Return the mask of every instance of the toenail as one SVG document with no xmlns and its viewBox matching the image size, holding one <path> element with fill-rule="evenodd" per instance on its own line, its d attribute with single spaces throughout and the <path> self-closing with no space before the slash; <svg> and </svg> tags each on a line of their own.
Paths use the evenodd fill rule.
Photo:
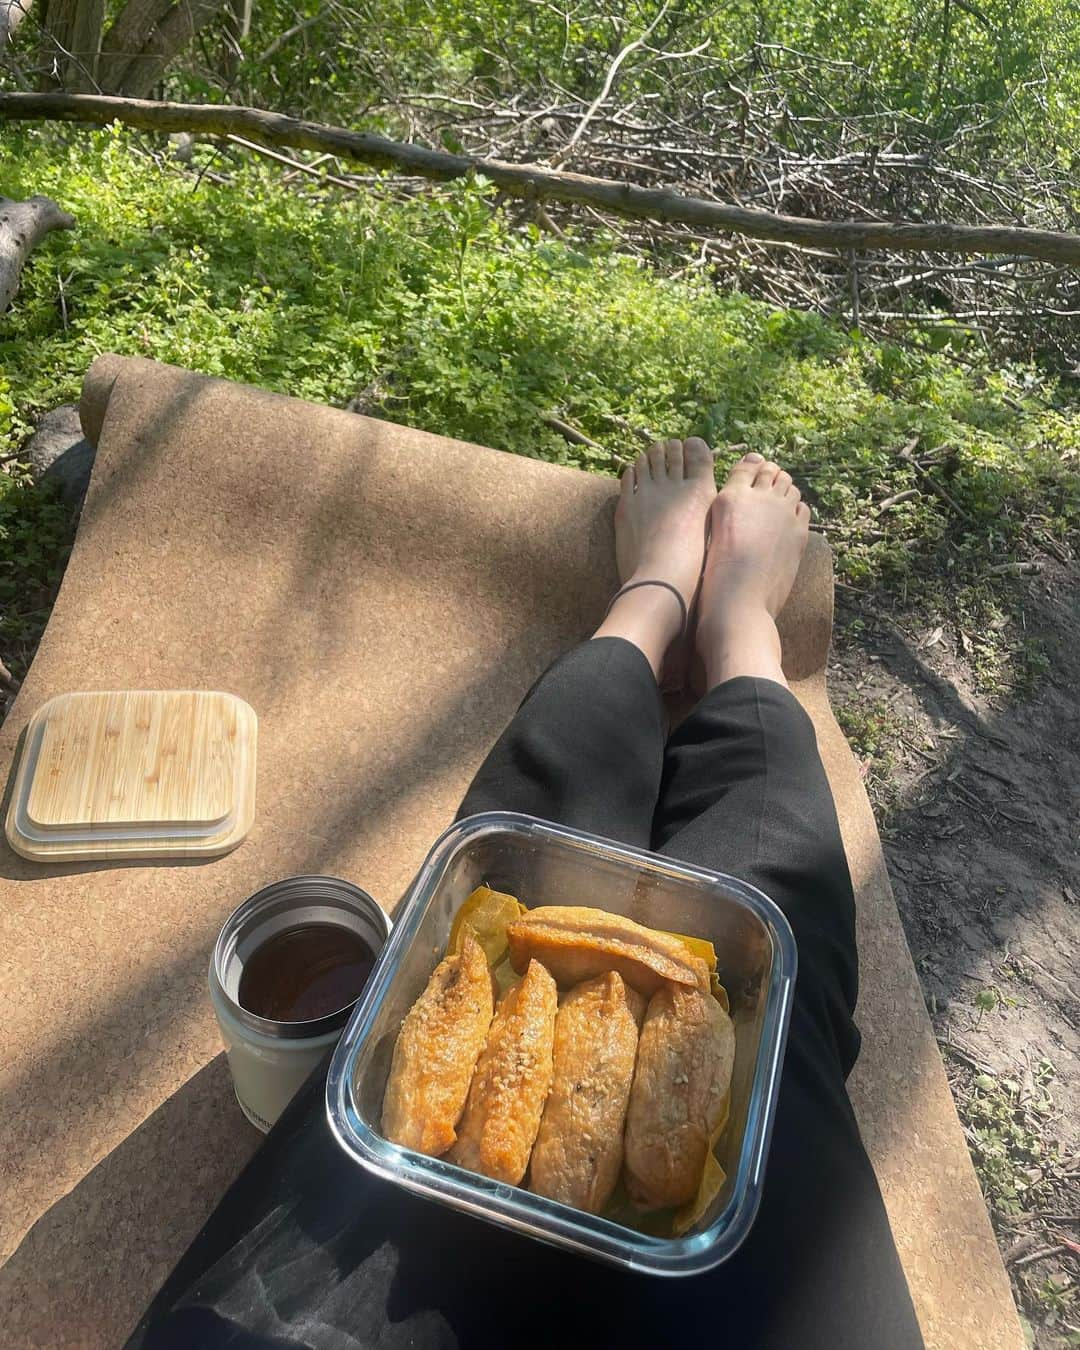
<svg viewBox="0 0 1080 1350">
<path fill-rule="evenodd" d="M 756 452 L 749 452 L 744 457 L 744 461 L 752 463 L 760 463 L 764 462 L 764 457 Z"/>
</svg>

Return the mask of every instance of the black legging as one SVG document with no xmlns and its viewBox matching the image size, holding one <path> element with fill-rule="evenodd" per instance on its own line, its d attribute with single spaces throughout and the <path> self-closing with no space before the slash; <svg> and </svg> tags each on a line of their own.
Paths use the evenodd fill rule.
<svg viewBox="0 0 1080 1350">
<path fill-rule="evenodd" d="M 729 1261 L 707 1274 L 680 1280 L 629 1274 L 550 1248 L 411 1195 L 366 1173 L 342 1152 L 329 1133 L 324 1108 L 325 1068 L 313 1075 L 228 1193 L 157 1296 L 129 1344 L 148 1350 L 259 1347 L 364 1348 L 528 1345 L 610 1347 L 711 1346 L 902 1350 L 922 1344 L 881 1198 L 843 1085 L 860 1045 L 852 1019 L 857 981 L 853 894 L 835 813 L 810 721 L 789 692 L 774 682 L 740 677 L 713 690 L 665 744 L 663 712 L 654 677 L 640 651 L 618 638 L 588 642 L 555 663 L 530 694 L 478 773 L 460 814 L 497 809 L 521 811 L 739 876 L 768 893 L 784 910 L 797 937 L 800 970 L 762 1206 L 747 1241 Z"/>
</svg>

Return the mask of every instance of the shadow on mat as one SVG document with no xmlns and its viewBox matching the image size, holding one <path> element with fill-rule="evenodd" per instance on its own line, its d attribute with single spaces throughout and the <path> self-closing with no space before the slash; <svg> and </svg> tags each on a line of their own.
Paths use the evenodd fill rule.
<svg viewBox="0 0 1080 1350">
<path fill-rule="evenodd" d="M 34 1224 L 0 1272 L 0 1322 L 8 1348 L 78 1345 L 82 1347 L 117 1346 L 131 1330 L 150 1292 L 163 1281 L 181 1249 L 194 1237 L 216 1199 L 231 1184 L 262 1138 L 242 1115 L 234 1098 L 223 1052 L 192 1077 Z M 197 1141 L 197 1157 L 185 1156 L 184 1165 L 164 1172 L 158 1160 L 180 1138 Z M 69 1326 L 62 1340 L 55 1309 L 72 1305 L 72 1289 L 80 1289 L 81 1326 Z M 146 1290 L 139 1306 L 127 1306 L 123 1291 Z M 193 1163 L 197 1168 L 198 1194 L 205 1198 L 201 1205 L 192 1203 Z"/>
</svg>

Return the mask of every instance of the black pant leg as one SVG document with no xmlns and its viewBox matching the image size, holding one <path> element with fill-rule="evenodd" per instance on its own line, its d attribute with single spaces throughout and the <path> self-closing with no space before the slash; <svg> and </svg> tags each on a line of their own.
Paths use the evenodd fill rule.
<svg viewBox="0 0 1080 1350">
<path fill-rule="evenodd" d="M 485 811 L 517 811 L 639 847 L 649 848 L 663 762 L 665 728 L 663 704 L 651 668 L 638 648 L 619 638 L 601 638 L 587 642 L 558 659 L 532 688 L 509 726 L 492 749 L 465 796 L 457 818 Z"/>
<path fill-rule="evenodd" d="M 595 1265 L 405 1194 L 365 1174 L 346 1159 L 329 1133 L 322 1102 L 324 1072 L 314 1075 L 203 1230 L 150 1309 L 131 1345 L 152 1350 L 192 1346 L 248 1350 L 304 1346 L 316 1349 L 531 1345 L 649 1347 L 696 1342 L 748 1350 L 917 1345 L 917 1336 L 896 1335 L 890 1305 L 875 1323 L 862 1306 L 878 1294 L 873 1262 L 866 1270 L 840 1261 L 841 1276 L 834 1276 L 834 1251 L 844 1247 L 836 1225 L 863 1222 L 856 1206 L 831 1204 L 836 1177 L 816 1159 L 828 1150 L 834 1122 L 817 1108 L 814 1092 L 819 1066 L 810 1066 L 806 1077 L 807 1123 L 802 1150 L 791 1150 L 787 1169 L 769 1168 L 778 1188 L 791 1188 L 806 1207 L 800 1227 L 758 1235 L 767 1207 L 743 1249 L 723 1268 L 692 1280 L 660 1280 Z M 493 806 L 539 811 L 529 793 L 551 768 L 526 765 L 519 797 L 512 775 L 503 770 L 509 799 L 467 801 L 466 812 Z M 817 1307 L 809 1294 L 820 1287 L 828 1291 Z"/>
<path fill-rule="evenodd" d="M 746 1243 L 716 1277 L 715 1295 L 745 1299 L 763 1309 L 767 1345 L 918 1347 L 922 1342 L 874 1173 L 863 1146 L 844 1083 L 857 1055 L 860 1040 L 853 1019 L 857 988 L 854 898 L 833 801 L 819 756 L 812 722 L 788 690 L 769 680 L 735 679 L 713 690 L 670 740 L 657 816 L 655 844 L 671 856 L 740 877 L 767 893 L 785 913 L 797 938 L 799 965 L 789 1037 L 761 1209 Z M 778 1271 L 783 1271 L 783 1296 L 778 1298 Z"/>
<path fill-rule="evenodd" d="M 854 897 L 833 800 L 819 756 L 813 724 L 792 694 L 774 681 L 742 677 L 714 688 L 675 732 L 668 743 L 652 846 L 672 856 L 735 875 L 764 891 L 782 908 L 797 938 L 800 968 L 799 997 L 830 1039 L 845 1078 L 858 1054 L 859 1038 L 852 1018 L 858 987 Z"/>
</svg>

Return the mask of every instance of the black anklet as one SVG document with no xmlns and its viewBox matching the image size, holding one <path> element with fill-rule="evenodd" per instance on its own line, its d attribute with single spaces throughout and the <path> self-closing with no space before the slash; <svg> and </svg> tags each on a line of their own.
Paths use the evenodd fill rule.
<svg viewBox="0 0 1080 1350">
<path fill-rule="evenodd" d="M 680 638 L 686 635 L 688 623 L 688 608 L 685 600 L 676 586 L 668 581 L 646 579 L 629 583 L 618 590 L 609 604 L 605 613 L 605 619 L 610 613 L 612 608 L 618 599 L 625 594 L 640 587 L 653 586 L 661 587 L 671 592 L 679 603 L 681 614 L 681 625 Z"/>
</svg>

